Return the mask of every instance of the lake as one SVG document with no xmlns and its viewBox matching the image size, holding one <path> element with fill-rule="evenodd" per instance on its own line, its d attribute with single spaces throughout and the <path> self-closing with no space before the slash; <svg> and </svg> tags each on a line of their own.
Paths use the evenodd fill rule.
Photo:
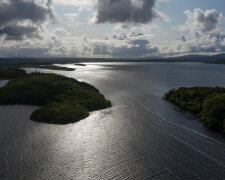
<svg viewBox="0 0 225 180">
<path fill-rule="evenodd" d="M 225 179 L 225 136 L 208 129 L 194 116 L 163 100 L 163 96 L 168 90 L 179 87 L 206 86 L 225 86 L 225 66 L 199 63 L 87 63 L 87 67 L 76 66 L 69 64 L 60 66 L 72 67 L 78 69 L 73 72 L 54 71 L 41 69 L 25 69 L 29 72 L 35 71 L 52 72 L 75 78 L 89 83 L 97 87 L 113 104 L 112 108 L 92 113 L 89 117 L 74 124 L 66 125 L 53 125 L 37 123 L 29 120 L 30 114 L 39 107 L 27 106 L 0 106 L 0 179 L 29 179 L 82 179 L 190 179 Z"/>
</svg>

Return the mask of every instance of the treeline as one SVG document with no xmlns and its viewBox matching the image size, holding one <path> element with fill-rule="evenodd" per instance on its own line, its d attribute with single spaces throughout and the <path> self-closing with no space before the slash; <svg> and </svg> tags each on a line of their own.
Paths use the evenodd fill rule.
<svg viewBox="0 0 225 180">
<path fill-rule="evenodd" d="M 0 67 L 0 80 L 5 80 L 14 79 L 14 78 L 19 76 L 24 75 L 26 74 L 25 70 L 13 68 L 4 67 Z"/>
<path fill-rule="evenodd" d="M 218 59 L 220 60 L 210 61 L 207 63 L 214 64 L 225 64 L 225 59 Z"/>
<path fill-rule="evenodd" d="M 209 128 L 220 131 L 224 133 L 225 133 L 225 88 L 219 87 L 212 88 L 208 87 L 194 87 L 192 88 L 182 88 L 170 90 L 169 92 L 165 94 L 165 99 L 177 105 L 186 110 L 193 112 L 198 115 L 203 123 Z"/>
</svg>

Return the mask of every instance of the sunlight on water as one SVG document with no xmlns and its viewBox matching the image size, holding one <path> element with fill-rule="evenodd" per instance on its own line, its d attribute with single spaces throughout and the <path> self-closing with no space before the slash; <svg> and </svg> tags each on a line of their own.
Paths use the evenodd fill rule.
<svg viewBox="0 0 225 180">
<path fill-rule="evenodd" d="M 106 97 L 112 101 L 113 107 L 105 110 L 94 112 L 87 118 L 76 123 L 62 126 L 42 124 L 29 121 L 29 116 L 36 107 L 24 106 L 0 106 L 1 122 L 0 129 L 1 137 L 0 162 L 1 168 L 0 177 L 7 177 L 11 179 L 22 177 L 21 179 L 177 179 L 224 179 L 225 173 L 225 143 L 224 136 L 209 130 L 193 116 L 187 115 L 174 106 L 162 100 L 163 94 L 173 88 L 184 86 L 225 86 L 225 66 L 212 65 L 196 63 L 90 63 L 86 63 L 87 66 L 76 66 L 72 64 L 66 64 L 61 66 L 76 68 L 75 72 L 59 71 L 27 68 L 27 72 L 39 71 L 46 73 L 57 73 L 84 81 L 96 86 Z"/>
<path fill-rule="evenodd" d="M 1 80 L 0 83 L 0 87 L 1 87 L 5 86 L 8 82 L 8 80 Z"/>
</svg>

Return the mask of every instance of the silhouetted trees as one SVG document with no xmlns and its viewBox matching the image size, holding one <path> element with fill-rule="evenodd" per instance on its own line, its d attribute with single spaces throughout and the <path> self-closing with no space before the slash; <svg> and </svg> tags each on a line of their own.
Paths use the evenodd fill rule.
<svg viewBox="0 0 225 180">
<path fill-rule="evenodd" d="M 12 79 L 19 76 L 24 75 L 26 74 L 25 70 L 13 68 L 4 67 L 0 67 L 0 80 L 7 80 Z"/>
</svg>

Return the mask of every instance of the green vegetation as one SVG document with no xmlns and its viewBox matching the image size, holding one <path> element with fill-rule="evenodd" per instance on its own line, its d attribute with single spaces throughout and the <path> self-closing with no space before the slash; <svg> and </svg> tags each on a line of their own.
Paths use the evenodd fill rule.
<svg viewBox="0 0 225 180">
<path fill-rule="evenodd" d="M 88 117 L 90 111 L 98 110 L 110 107 L 111 105 L 110 101 L 107 101 L 104 96 L 100 94 L 98 90 L 94 87 L 86 83 L 77 81 L 77 80 L 59 75 L 53 74 L 49 74 L 34 73 L 30 74 L 26 74 L 18 77 L 11 81 L 5 86 L 0 89 L 0 104 L 4 105 L 17 104 L 22 104 L 42 106 L 41 108 L 31 114 L 31 120 L 47 123 L 60 124 L 64 124 L 73 123 L 78 121 L 84 118 Z"/>
<path fill-rule="evenodd" d="M 186 110 L 193 112 L 198 115 L 203 123 L 208 127 L 215 130 L 221 131 L 225 134 L 225 88 L 218 87 L 214 88 L 206 87 L 195 87 L 193 88 L 180 88 L 176 90 L 174 89 L 165 94 L 165 99 L 177 105 Z"/>
<path fill-rule="evenodd" d="M 0 67 L 0 80 L 7 80 L 12 79 L 19 76 L 24 75 L 26 74 L 24 70 L 20 69 L 10 68 L 4 67 Z"/>
</svg>

